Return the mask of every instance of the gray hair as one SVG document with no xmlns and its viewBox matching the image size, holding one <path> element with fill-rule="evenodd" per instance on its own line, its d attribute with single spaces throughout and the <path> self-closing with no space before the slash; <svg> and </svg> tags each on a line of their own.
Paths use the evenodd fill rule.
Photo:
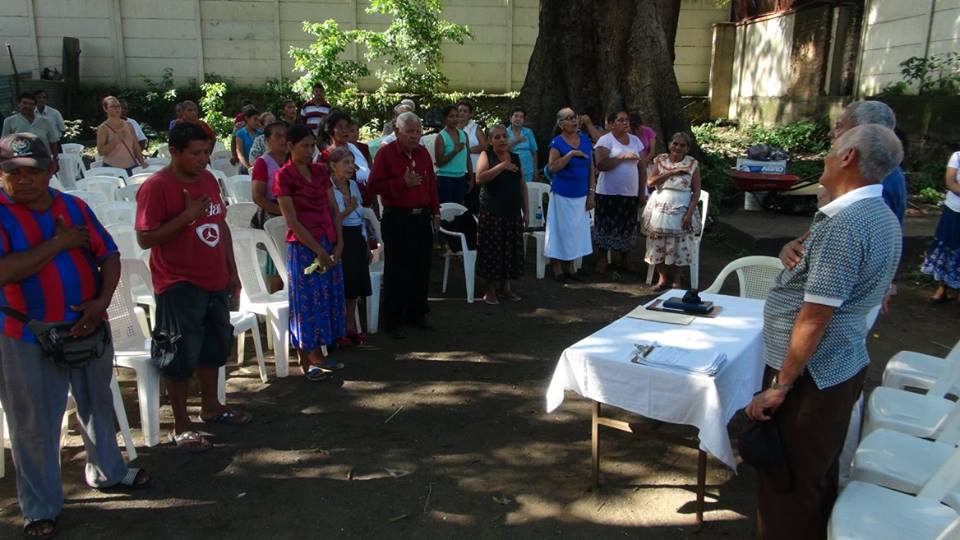
<svg viewBox="0 0 960 540">
<path fill-rule="evenodd" d="M 692 148 L 693 142 L 691 136 L 685 132 L 677 132 L 672 135 L 671 142 L 679 138 L 683 139 L 688 148 Z"/>
<path fill-rule="evenodd" d="M 401 100 L 400 105 L 405 105 L 409 108 L 411 112 L 415 112 L 416 110 L 416 106 L 415 102 L 411 99 L 410 98 L 406 98 L 406 99 Z"/>
<path fill-rule="evenodd" d="M 903 149 L 899 140 L 891 129 L 879 124 L 866 124 L 852 128 L 841 135 L 834 145 L 834 152 L 840 154 L 852 149 L 856 150 L 858 161 L 858 170 L 861 177 L 874 183 L 878 183 L 894 170 L 903 159 Z"/>
<path fill-rule="evenodd" d="M 409 124 L 415 122 L 418 124 L 421 124 L 421 120 L 414 112 L 409 111 L 399 114 L 396 120 L 396 125 L 398 130 L 402 130 Z"/>
<path fill-rule="evenodd" d="M 398 116 L 405 112 L 413 112 L 413 109 L 407 104 L 402 103 L 395 106 L 393 110 L 394 116 Z"/>
<path fill-rule="evenodd" d="M 896 119 L 894 111 L 885 103 L 878 101 L 858 101 L 850 104 L 847 108 L 850 113 L 850 123 L 851 127 L 860 126 L 870 124 L 877 124 L 888 128 L 892 130 L 896 127 Z"/>
</svg>

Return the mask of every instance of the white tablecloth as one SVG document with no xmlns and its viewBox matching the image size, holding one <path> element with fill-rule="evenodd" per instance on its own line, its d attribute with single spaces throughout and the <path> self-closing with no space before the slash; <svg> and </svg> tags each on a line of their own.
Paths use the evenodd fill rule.
<svg viewBox="0 0 960 540">
<path fill-rule="evenodd" d="M 698 317 L 689 325 L 675 325 L 623 317 L 565 350 L 561 356 L 547 392 L 547 413 L 555 410 L 564 401 L 564 390 L 572 390 L 587 398 L 656 420 L 694 426 L 699 429 L 700 448 L 735 470 L 736 463 L 726 426 L 736 412 L 746 406 L 761 386 L 763 367 L 762 352 L 763 301 L 722 295 L 701 293 L 703 300 L 711 300 L 723 308 L 717 318 Z M 714 378 L 673 369 L 631 363 L 634 346 L 638 341 L 656 341 L 664 345 L 686 348 L 698 354 L 727 354 L 727 364 Z M 660 298 L 676 297 L 681 291 L 669 291 Z"/>
</svg>

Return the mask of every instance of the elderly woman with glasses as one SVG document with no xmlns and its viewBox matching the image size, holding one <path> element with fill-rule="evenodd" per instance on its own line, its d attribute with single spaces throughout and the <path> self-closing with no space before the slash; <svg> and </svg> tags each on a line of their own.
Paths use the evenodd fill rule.
<svg viewBox="0 0 960 540">
<path fill-rule="evenodd" d="M 647 180 L 648 187 L 654 189 L 644 209 L 641 219 L 643 233 L 647 236 L 645 262 L 656 265 L 659 275 L 658 283 L 652 288 L 657 293 L 670 287 L 682 288 L 682 273 L 679 268 L 692 265 L 695 236 L 700 233 L 701 223 L 698 206 L 701 186 L 700 174 L 697 160 L 688 154 L 692 142 L 690 136 L 683 132 L 674 133 L 669 146 L 669 152 L 654 157 L 652 173 Z"/>
<path fill-rule="evenodd" d="M 595 206 L 595 178 L 591 160 L 592 143 L 588 136 L 578 131 L 578 115 L 570 108 L 563 108 L 557 114 L 557 126 L 561 132 L 550 142 L 547 169 L 552 176 L 550 206 L 548 211 L 545 238 L 545 256 L 550 258 L 555 279 L 560 282 L 581 280 L 575 273 L 574 260 L 592 253 L 589 213 Z"/>
</svg>

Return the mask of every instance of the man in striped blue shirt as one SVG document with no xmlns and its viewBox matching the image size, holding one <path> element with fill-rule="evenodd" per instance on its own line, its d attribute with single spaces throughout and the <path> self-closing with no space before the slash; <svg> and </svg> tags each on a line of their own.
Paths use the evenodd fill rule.
<svg viewBox="0 0 960 540">
<path fill-rule="evenodd" d="M 899 221 L 883 200 L 881 182 L 902 159 L 902 148 L 892 129 L 873 124 L 854 127 L 837 138 L 825 160 L 825 169 L 820 181 L 832 200 L 815 215 L 801 260 L 794 268 L 782 271 L 768 297 L 764 311 L 765 391 L 757 395 L 745 411 L 752 420 L 776 422 L 788 462 L 778 469 L 758 471 L 758 538 L 785 539 L 825 538 L 830 512 L 838 491 L 838 461 L 853 405 L 861 391 L 869 360 L 865 345 L 868 312 L 880 303 L 895 274 L 902 243 Z"/>
</svg>

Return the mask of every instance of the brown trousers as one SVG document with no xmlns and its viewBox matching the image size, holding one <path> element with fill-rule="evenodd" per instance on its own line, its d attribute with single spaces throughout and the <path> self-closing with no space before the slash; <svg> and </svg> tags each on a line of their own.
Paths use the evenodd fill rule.
<svg viewBox="0 0 960 540">
<path fill-rule="evenodd" d="M 797 380 L 773 418 L 778 425 L 787 463 L 783 470 L 758 472 L 758 499 L 757 538 L 765 540 L 814 540 L 826 538 L 827 526 L 832 507 L 838 495 L 838 473 L 839 460 L 853 407 L 862 389 L 866 373 L 866 368 L 845 382 L 820 391 L 807 371 Z M 764 375 L 764 388 L 768 387 L 777 370 L 766 367 Z"/>
</svg>

